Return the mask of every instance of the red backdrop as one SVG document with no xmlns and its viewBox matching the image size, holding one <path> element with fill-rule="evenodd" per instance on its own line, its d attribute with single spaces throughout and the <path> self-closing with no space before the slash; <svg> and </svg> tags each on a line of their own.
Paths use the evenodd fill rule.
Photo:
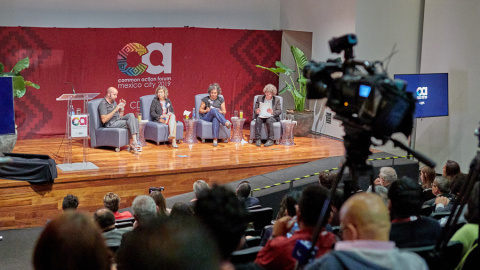
<svg viewBox="0 0 480 270">
<path fill-rule="evenodd" d="M 119 97 L 127 100 L 126 112 L 137 112 L 139 96 L 154 94 L 155 88 L 160 84 L 166 84 L 178 118 L 186 110 L 191 110 L 194 106 L 194 96 L 199 93 L 206 93 L 210 83 L 217 82 L 221 85 L 226 102 L 228 119 L 233 115 L 233 111 L 242 109 L 246 118 L 251 119 L 253 95 L 261 94 L 265 84 L 272 83 L 278 86 L 278 78 L 270 72 L 256 68 L 255 65 L 274 66 L 275 61 L 280 59 L 282 31 L 274 31 L 184 28 L 142 28 L 98 29 L 0 27 L 0 62 L 4 64 L 5 71 L 9 71 L 17 61 L 27 56 L 30 56 L 30 68 L 21 73 L 24 78 L 40 85 L 41 89 L 28 88 L 25 96 L 15 100 L 15 114 L 18 127 L 19 138 L 36 138 L 57 136 L 65 133 L 66 102 L 56 101 L 56 98 L 65 93 L 71 93 L 71 86 L 64 83 L 69 82 L 73 84 L 77 93 L 100 93 L 99 97 L 104 97 L 107 87 L 114 86 L 119 90 Z M 123 65 L 133 68 L 133 74 L 128 75 L 119 68 Z M 128 51 L 130 43 L 135 43 L 140 54 L 145 53 L 143 57 L 134 51 Z M 148 50 L 143 48 L 155 43 L 160 43 L 156 48 Z M 157 71 L 144 70 L 146 66 L 157 67 Z M 80 102 L 73 104 L 75 108 L 82 106 Z M 119 57 L 127 62 L 117 63 Z M 168 48 L 163 51 L 160 46 Z"/>
</svg>

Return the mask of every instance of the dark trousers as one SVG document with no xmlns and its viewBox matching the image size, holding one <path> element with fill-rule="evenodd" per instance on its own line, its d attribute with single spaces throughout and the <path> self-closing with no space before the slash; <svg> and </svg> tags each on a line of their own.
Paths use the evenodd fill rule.
<svg viewBox="0 0 480 270">
<path fill-rule="evenodd" d="M 255 130 L 255 138 L 256 140 L 261 139 L 262 124 L 265 123 L 267 127 L 267 132 L 268 140 L 274 140 L 274 132 L 273 123 L 277 121 L 275 117 L 271 116 L 273 117 L 265 118 L 256 117 Z"/>
</svg>

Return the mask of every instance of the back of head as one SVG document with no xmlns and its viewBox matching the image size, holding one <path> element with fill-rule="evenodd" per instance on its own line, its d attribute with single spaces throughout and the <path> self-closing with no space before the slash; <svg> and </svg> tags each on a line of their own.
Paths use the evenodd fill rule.
<svg viewBox="0 0 480 270">
<path fill-rule="evenodd" d="M 403 218 L 408 217 L 414 215 L 419 215 L 423 203 L 422 198 L 422 187 L 414 180 L 410 178 L 406 177 L 402 177 L 402 178 L 394 182 L 391 186 L 388 192 L 388 198 L 390 198 L 393 215 L 396 218 Z"/>
<path fill-rule="evenodd" d="M 33 262 L 35 270 L 49 269 L 47 270 L 58 269 L 64 269 L 68 270 L 81 269 L 110 269 L 110 261 L 111 255 L 109 250 L 106 246 L 103 237 L 91 218 L 83 214 L 73 211 L 68 211 L 55 218 L 47 224 L 40 236 L 36 244 L 33 257 Z"/>
<path fill-rule="evenodd" d="M 251 188 L 250 184 L 247 182 L 242 182 L 237 188 L 237 196 L 241 199 L 245 199 L 249 197 L 250 196 Z"/>
<path fill-rule="evenodd" d="M 338 174 L 326 171 L 322 171 L 324 172 L 320 172 L 319 177 L 319 181 L 320 185 L 321 185 L 329 190 L 332 188 L 335 181 L 335 179 L 337 175 Z"/>
<path fill-rule="evenodd" d="M 63 210 L 67 210 L 71 209 L 72 210 L 76 210 L 79 204 L 79 201 L 77 196 L 70 194 L 69 194 L 63 198 L 62 207 Z"/>
<path fill-rule="evenodd" d="M 451 186 L 450 193 L 454 195 L 455 196 L 459 193 L 460 193 L 462 187 L 465 183 L 467 180 L 467 175 L 465 174 L 460 173 L 455 176 L 454 177 L 451 182 Z"/>
<path fill-rule="evenodd" d="M 447 177 L 441 176 L 437 176 L 434 181 L 434 185 L 436 185 L 440 192 L 443 193 L 449 193 L 450 191 L 450 182 Z"/>
<path fill-rule="evenodd" d="M 104 205 L 106 208 L 110 209 L 114 213 L 118 211 L 120 203 L 120 198 L 117 194 L 110 192 L 106 194 L 103 199 Z"/>
<path fill-rule="evenodd" d="M 197 221 L 192 216 L 187 220 L 178 220 L 157 218 L 152 222 L 143 227 L 139 227 L 132 232 L 134 237 L 130 237 L 122 239 L 122 246 L 117 255 L 119 269 L 166 270 L 174 269 L 201 270 L 220 269 L 220 259 L 214 241 L 211 241 L 211 237 Z"/>
<path fill-rule="evenodd" d="M 357 193 L 349 198 L 343 205 L 340 211 L 340 218 L 343 229 L 343 236 L 344 240 L 371 240 L 388 241 L 390 229 L 390 218 L 388 210 L 379 195 L 371 193 Z"/>
<path fill-rule="evenodd" d="M 456 161 L 451 160 L 447 160 L 446 164 L 444 166 L 444 176 L 448 178 L 449 179 L 451 179 L 456 175 L 461 173 L 460 166 Z"/>
<path fill-rule="evenodd" d="M 474 186 L 474 187 L 471 192 L 470 195 L 468 202 L 468 207 L 467 212 L 465 215 L 466 220 L 470 223 L 479 224 L 480 224 L 480 216 L 479 201 L 480 199 L 479 194 L 480 182 L 477 181 Z"/>
<path fill-rule="evenodd" d="M 205 225 L 211 233 L 216 241 L 221 253 L 223 260 L 227 259 L 230 255 L 238 246 L 246 230 L 248 213 L 244 206 L 234 193 L 222 186 L 214 185 L 211 189 L 204 193 L 202 193 L 195 204 L 195 214 Z"/>
<path fill-rule="evenodd" d="M 390 185 L 391 184 L 395 181 L 397 180 L 397 175 L 395 169 L 394 169 L 391 167 L 381 167 L 380 172 L 380 174 L 386 183 L 386 185 Z"/>
<path fill-rule="evenodd" d="M 93 217 L 98 226 L 103 230 L 113 225 L 115 225 L 115 218 L 113 212 L 106 208 L 102 208 L 100 209 L 99 209 L 95 212 Z"/>
<path fill-rule="evenodd" d="M 203 180 L 198 180 L 194 182 L 193 187 L 194 192 L 197 199 L 201 194 L 201 193 L 205 192 L 209 190 L 209 185 Z"/>
<path fill-rule="evenodd" d="M 156 205 L 154 199 L 147 195 L 138 195 L 134 200 L 132 204 L 132 209 L 133 213 L 132 213 L 135 219 L 138 223 L 143 225 L 143 224 L 148 222 L 155 218 L 156 216 Z"/>
<path fill-rule="evenodd" d="M 163 195 L 160 191 L 154 191 L 150 193 L 150 197 L 151 197 L 154 199 L 155 203 L 158 208 L 158 213 L 161 215 L 167 215 L 166 205 L 166 201 L 164 196 Z"/>
<path fill-rule="evenodd" d="M 315 226 L 317 222 L 324 204 L 328 196 L 328 191 L 324 188 L 318 185 L 310 185 L 303 189 L 302 194 L 299 201 L 299 209 L 302 222 L 307 226 L 311 227 Z M 331 210 L 329 208 L 326 214 L 327 218 L 330 214 Z M 325 219 L 321 226 L 325 226 L 327 219 Z"/>
<path fill-rule="evenodd" d="M 187 204 L 183 202 L 176 202 L 173 206 L 170 213 L 170 218 L 173 219 L 179 219 L 191 216 L 193 216 L 193 209 Z"/>
</svg>

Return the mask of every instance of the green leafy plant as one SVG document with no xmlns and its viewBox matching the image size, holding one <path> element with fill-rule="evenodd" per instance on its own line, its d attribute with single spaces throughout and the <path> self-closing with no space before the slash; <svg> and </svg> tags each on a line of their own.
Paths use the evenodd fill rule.
<svg viewBox="0 0 480 270">
<path fill-rule="evenodd" d="M 36 84 L 29 81 L 25 81 L 23 77 L 22 77 L 19 72 L 29 67 L 29 58 L 27 57 L 19 61 L 18 61 L 10 72 L 4 72 L 4 65 L 0 62 L 0 77 L 12 77 L 13 91 L 14 97 L 19 98 L 25 95 L 27 86 L 33 87 L 39 90 L 40 86 Z"/>
<path fill-rule="evenodd" d="M 276 67 L 269 68 L 260 65 L 256 65 L 256 67 L 268 70 L 274 73 L 280 77 L 283 73 L 285 76 L 284 81 L 286 85 L 282 90 L 280 90 L 279 94 L 283 94 L 285 91 L 289 91 L 292 95 L 294 100 L 295 106 L 295 111 L 303 112 L 305 107 L 306 91 L 306 87 L 307 79 L 303 75 L 303 69 L 308 62 L 307 58 L 303 52 L 298 48 L 292 45 L 290 48 L 294 59 L 296 64 L 296 71 L 286 66 L 282 62 L 278 61 L 275 62 Z M 295 71 L 298 75 L 298 79 L 294 80 L 294 75 Z"/>
</svg>

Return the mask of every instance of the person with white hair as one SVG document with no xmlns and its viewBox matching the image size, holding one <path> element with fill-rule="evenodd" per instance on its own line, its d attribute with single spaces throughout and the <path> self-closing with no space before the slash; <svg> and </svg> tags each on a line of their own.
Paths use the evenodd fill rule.
<svg viewBox="0 0 480 270">
<path fill-rule="evenodd" d="M 380 170 L 379 177 L 375 180 L 374 184 L 376 185 L 380 185 L 385 187 L 388 189 L 390 188 L 391 184 L 397 180 L 397 174 L 394 168 L 390 167 L 381 167 Z"/>
<path fill-rule="evenodd" d="M 264 122 L 267 126 L 267 133 L 268 139 L 264 146 L 268 147 L 273 145 L 274 138 L 274 134 L 273 123 L 279 121 L 279 117 L 282 112 L 282 110 L 279 98 L 274 98 L 277 93 L 277 89 L 273 84 L 268 84 L 263 88 L 264 96 L 257 98 L 254 108 L 255 115 L 253 119 L 256 119 L 255 128 L 255 134 L 256 146 L 259 147 L 261 146 L 261 137 L 262 125 Z M 260 113 L 260 103 L 266 103 L 268 107 L 266 112 L 270 115 L 264 115 Z"/>
</svg>

